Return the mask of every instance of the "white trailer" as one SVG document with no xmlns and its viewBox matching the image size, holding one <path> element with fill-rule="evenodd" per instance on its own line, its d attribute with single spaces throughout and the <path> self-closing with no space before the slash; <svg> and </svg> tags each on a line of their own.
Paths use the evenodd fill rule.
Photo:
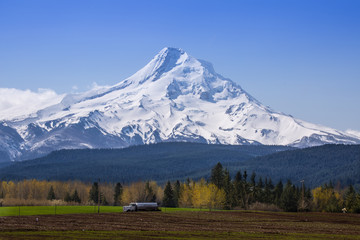
<svg viewBox="0 0 360 240">
<path fill-rule="evenodd" d="M 133 202 L 135 203 L 130 203 L 129 206 L 123 206 L 123 211 L 126 212 L 143 211 L 159 211 L 158 204 L 155 202 Z"/>
</svg>

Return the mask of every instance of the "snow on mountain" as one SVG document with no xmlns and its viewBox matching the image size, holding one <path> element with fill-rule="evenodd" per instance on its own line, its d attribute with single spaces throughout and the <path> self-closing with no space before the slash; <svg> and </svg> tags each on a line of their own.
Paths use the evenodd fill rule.
<svg viewBox="0 0 360 240">
<path fill-rule="evenodd" d="M 302 147 L 333 143 L 360 144 L 360 137 L 329 128 L 302 121 L 264 106 L 233 82 L 216 73 L 211 63 L 194 58 L 181 49 L 173 48 L 163 48 L 147 65 L 130 77 L 111 87 L 100 87 L 84 93 L 68 95 L 54 98 L 53 102 L 40 108 L 28 110 L 24 113 L 0 114 L 0 151 L 6 151 L 12 159 L 23 159 L 45 154 L 53 150 L 65 148 L 119 148 L 137 144 L 145 144 L 166 141 L 187 141 L 217 144 L 253 144 L 286 145 Z"/>
<path fill-rule="evenodd" d="M 351 135 L 355 137 L 360 138 L 360 131 L 352 130 L 353 129 L 350 129 L 346 130 L 346 133 L 349 135 Z"/>
</svg>

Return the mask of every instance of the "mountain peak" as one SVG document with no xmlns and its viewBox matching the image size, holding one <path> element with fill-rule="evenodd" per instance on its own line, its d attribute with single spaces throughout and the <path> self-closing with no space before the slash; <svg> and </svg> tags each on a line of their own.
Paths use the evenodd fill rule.
<svg viewBox="0 0 360 240">
<path fill-rule="evenodd" d="M 163 49 L 154 57 L 155 63 L 156 61 L 155 68 L 156 70 L 160 70 L 166 72 L 170 70 L 177 65 L 180 64 L 186 60 L 189 56 L 185 51 L 179 48 L 175 48 L 167 47 Z"/>
<path fill-rule="evenodd" d="M 180 48 L 170 47 L 166 47 L 162 49 L 158 54 L 159 55 L 165 55 L 163 54 L 167 55 L 168 53 L 173 54 L 184 54 L 185 52 L 184 50 Z"/>
<path fill-rule="evenodd" d="M 223 99 L 233 98 L 245 93 L 241 88 L 229 79 L 227 79 L 215 72 L 213 65 L 209 62 L 195 58 L 190 55 L 181 48 L 165 47 L 145 66 L 136 73 L 118 85 L 122 87 L 130 87 L 135 88 L 139 91 L 138 87 L 146 89 L 166 89 L 166 96 L 173 100 L 182 95 L 189 95 L 196 96 L 203 100 L 212 102 Z M 252 98 L 249 94 L 246 98 Z M 255 102 L 258 103 L 255 99 L 251 99 Z M 146 87 L 141 86 L 146 83 Z M 155 82 L 158 84 L 151 84 Z"/>
<path fill-rule="evenodd" d="M 113 86 L 96 89 L 75 95 L 68 95 L 58 104 L 48 106 L 21 118 L 23 120 L 6 121 L 6 125 L 0 123 L 0 153 L 5 152 L 14 159 L 24 159 L 45 154 L 52 150 L 67 148 L 115 148 L 166 141 L 183 141 L 228 144 L 263 144 L 272 145 L 309 146 L 333 143 L 360 144 L 360 137 L 351 135 L 332 129 L 308 123 L 284 114 L 276 112 L 258 102 L 238 85 L 215 72 L 211 63 L 194 58 L 179 48 L 165 47 L 149 63 L 132 76 Z"/>
<path fill-rule="evenodd" d="M 137 83 L 141 84 L 148 81 L 156 81 L 159 77 L 165 73 L 170 71 L 177 66 L 182 64 L 190 59 L 195 59 L 188 55 L 185 51 L 179 48 L 165 47 L 145 66 L 133 75 L 126 80 L 126 82 L 130 81 L 133 83 Z"/>
</svg>

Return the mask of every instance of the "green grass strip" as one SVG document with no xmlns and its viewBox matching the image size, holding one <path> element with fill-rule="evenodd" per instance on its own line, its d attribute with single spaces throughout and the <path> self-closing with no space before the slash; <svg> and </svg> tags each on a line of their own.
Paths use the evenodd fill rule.
<svg viewBox="0 0 360 240">
<path fill-rule="evenodd" d="M 356 235 L 340 235 L 318 234 L 302 234 L 293 233 L 289 234 L 273 233 L 256 233 L 234 232 L 212 232 L 208 231 L 200 232 L 176 231 L 30 231 L 26 232 L 0 232 L 0 239 L 53 239 L 57 240 L 68 239 L 132 239 L 191 239 L 195 240 L 202 239 L 268 239 L 282 240 L 285 239 L 296 240 L 315 239 L 313 240 L 326 239 L 360 239 L 360 236 Z"/>
<path fill-rule="evenodd" d="M 36 206 L 21 206 L 19 207 L 0 207 L 0 216 L 16 216 L 45 215 L 74 214 L 93 213 L 97 213 L 99 207 L 95 206 Z M 209 211 L 209 209 L 201 208 L 167 208 L 163 207 L 159 209 L 161 209 L 163 213 L 184 212 L 194 212 Z M 123 208 L 120 206 L 100 206 L 100 213 L 122 212 Z M 228 211 L 226 210 L 210 210 L 213 211 Z"/>
<path fill-rule="evenodd" d="M 16 216 L 43 215 L 75 214 L 93 213 L 97 213 L 98 209 L 97 206 L 22 206 L 18 207 L 0 207 L 0 216 Z M 121 212 L 123 211 L 123 208 L 119 206 L 100 206 L 100 213 Z"/>
</svg>

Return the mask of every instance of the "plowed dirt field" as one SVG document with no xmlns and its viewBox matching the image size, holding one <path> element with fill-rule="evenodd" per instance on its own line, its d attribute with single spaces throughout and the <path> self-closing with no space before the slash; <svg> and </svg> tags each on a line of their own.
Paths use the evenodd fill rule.
<svg viewBox="0 0 360 240">
<path fill-rule="evenodd" d="M 71 238 L 84 239 L 180 239 L 192 238 L 197 239 L 222 238 L 235 239 L 239 238 L 248 239 L 323 239 L 360 239 L 360 214 L 303 213 L 285 213 L 238 211 L 206 211 L 201 212 L 174 212 L 170 213 L 162 212 L 109 213 L 94 214 L 52 215 L 9 217 L 0 217 L 0 239 L 67 239 Z M 102 232 L 101 237 L 95 234 Z M 74 235 L 68 235 L 70 230 Z"/>
</svg>

